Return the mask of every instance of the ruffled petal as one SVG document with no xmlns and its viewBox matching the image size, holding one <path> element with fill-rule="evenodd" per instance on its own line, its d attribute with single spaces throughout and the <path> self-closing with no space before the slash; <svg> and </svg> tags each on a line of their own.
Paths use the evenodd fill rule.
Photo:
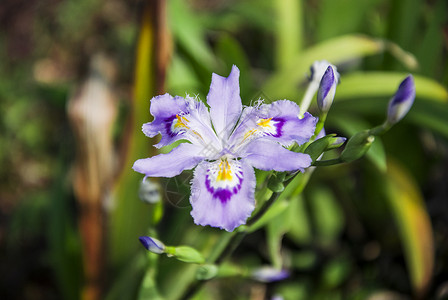
<svg viewBox="0 0 448 300">
<path fill-rule="evenodd" d="M 160 154 L 149 158 L 137 160 L 133 165 L 133 169 L 138 172 L 150 177 L 173 177 L 180 174 L 184 170 L 192 169 L 204 158 L 202 155 L 202 147 L 187 143 L 183 143 L 166 154 Z"/>
<path fill-rule="evenodd" d="M 297 104 L 291 101 L 285 100 L 281 100 L 268 104 L 264 104 L 258 107 L 248 107 L 244 109 L 242 116 L 237 128 L 231 137 L 229 143 L 233 148 L 233 152 L 239 152 L 242 148 L 255 139 L 260 139 L 275 141 L 285 146 L 289 146 L 296 141 L 299 145 L 308 141 L 313 136 L 317 120 L 311 114 L 305 113 L 304 117 L 300 119 L 299 114 L 300 110 Z"/>
<path fill-rule="evenodd" d="M 184 98 L 178 96 L 173 97 L 168 94 L 155 97 L 151 100 L 151 106 L 150 111 L 154 118 L 152 122 L 144 124 L 142 128 L 143 132 L 149 137 L 153 137 L 160 133 L 162 136 L 161 141 L 155 146 L 159 148 L 170 144 L 177 140 L 184 139 L 188 140 L 192 143 L 200 145 L 204 147 L 211 143 L 220 144 L 211 126 L 210 117 L 207 109 L 204 104 L 190 97 Z"/>
<path fill-rule="evenodd" d="M 251 142 L 246 148 L 243 160 L 255 168 L 263 170 L 273 170 L 282 172 L 285 171 L 295 171 L 299 170 L 303 172 L 305 168 L 309 167 L 312 161 L 310 156 L 306 154 L 293 152 L 281 146 L 280 144 L 270 141 L 261 139 Z"/>
<path fill-rule="evenodd" d="M 214 128 L 218 136 L 222 140 L 227 139 L 234 128 L 242 111 L 242 105 L 240 96 L 239 79 L 239 69 L 235 66 L 233 66 L 229 76 L 226 78 L 213 73 L 210 90 L 207 96 L 207 103 L 210 107 L 210 113 Z"/>
<path fill-rule="evenodd" d="M 222 159 L 212 162 L 201 162 L 195 170 L 192 182 L 190 202 L 193 208 L 191 214 L 196 224 L 204 226 L 209 225 L 213 227 L 218 227 L 228 231 L 232 231 L 237 227 L 244 224 L 254 209 L 254 193 L 256 182 L 255 176 L 253 168 L 244 162 L 233 159 Z"/>
</svg>

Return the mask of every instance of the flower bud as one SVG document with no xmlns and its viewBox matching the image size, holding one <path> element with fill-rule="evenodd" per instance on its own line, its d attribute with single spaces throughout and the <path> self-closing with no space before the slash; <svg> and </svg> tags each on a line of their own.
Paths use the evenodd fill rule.
<svg viewBox="0 0 448 300">
<path fill-rule="evenodd" d="M 312 161 L 316 161 L 322 154 L 323 152 L 340 147 L 346 140 L 346 138 L 342 137 L 338 137 L 334 134 L 330 134 L 315 140 L 313 143 L 312 143 L 305 149 L 304 153 L 310 155 Z"/>
<path fill-rule="evenodd" d="M 330 144 L 328 146 L 326 150 L 329 150 L 341 147 L 345 142 L 348 139 L 344 137 L 336 137 L 338 136 L 334 137 L 330 140 Z"/>
<path fill-rule="evenodd" d="M 387 123 L 390 125 L 396 124 L 399 121 L 407 114 L 413 104 L 415 97 L 416 92 L 415 91 L 415 86 L 413 77 L 410 75 L 404 79 L 399 86 L 397 91 L 394 96 L 389 103 L 387 115 Z"/>
<path fill-rule="evenodd" d="M 195 249 L 191 247 L 185 246 L 179 246 L 177 247 L 166 247 L 166 253 L 169 255 L 173 256 L 179 260 L 184 262 L 202 264 L 205 260 L 201 253 Z"/>
<path fill-rule="evenodd" d="M 323 112 L 328 112 L 332 104 L 335 95 L 336 87 L 338 81 L 335 73 L 331 65 L 329 65 L 326 70 L 321 80 L 317 95 L 317 102 L 319 109 Z"/>
<path fill-rule="evenodd" d="M 149 251 L 154 253 L 159 254 L 165 253 L 165 249 L 166 249 L 165 245 L 160 241 L 154 238 L 152 238 L 148 236 L 140 236 L 139 239 L 143 246 Z"/>
<path fill-rule="evenodd" d="M 257 269 L 252 272 L 251 277 L 256 280 L 262 282 L 271 282 L 283 280 L 289 277 L 289 272 L 285 270 L 279 270 L 269 266 L 265 266 Z"/>
<path fill-rule="evenodd" d="M 271 191 L 276 192 L 282 192 L 284 189 L 285 188 L 283 183 L 285 178 L 285 173 L 277 172 L 279 173 L 273 173 L 270 177 L 268 181 L 268 187 Z"/>
<path fill-rule="evenodd" d="M 139 197 L 143 203 L 152 204 L 159 202 L 161 199 L 161 197 L 158 184 L 145 177 L 145 179 L 140 183 L 139 192 Z"/>
<path fill-rule="evenodd" d="M 311 67 L 310 68 L 310 80 L 318 84 L 320 83 L 324 74 L 329 66 L 331 66 L 335 74 L 336 79 L 338 83 L 340 75 L 337 71 L 337 67 L 331 64 L 327 61 L 325 60 L 321 60 L 323 61 L 315 61 Z"/>
<path fill-rule="evenodd" d="M 215 265 L 209 264 L 205 264 L 207 265 L 200 266 L 197 271 L 196 274 L 196 279 L 199 280 L 209 280 L 215 277 L 218 273 L 218 267 Z"/>
<path fill-rule="evenodd" d="M 343 162 L 350 162 L 358 159 L 362 157 L 370 148 L 375 138 L 374 136 L 370 134 L 368 130 L 367 130 L 356 133 L 353 137 L 352 136 L 349 140 L 345 148 L 340 157 Z"/>
</svg>

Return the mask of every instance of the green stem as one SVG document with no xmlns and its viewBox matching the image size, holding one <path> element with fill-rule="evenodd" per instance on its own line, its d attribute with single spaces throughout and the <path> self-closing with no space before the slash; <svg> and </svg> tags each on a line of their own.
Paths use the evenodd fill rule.
<svg viewBox="0 0 448 300">
<path fill-rule="evenodd" d="M 333 159 L 320 161 L 318 160 L 313 163 L 313 166 L 329 166 L 343 163 L 343 162 L 340 158 L 337 158 Z"/>
</svg>

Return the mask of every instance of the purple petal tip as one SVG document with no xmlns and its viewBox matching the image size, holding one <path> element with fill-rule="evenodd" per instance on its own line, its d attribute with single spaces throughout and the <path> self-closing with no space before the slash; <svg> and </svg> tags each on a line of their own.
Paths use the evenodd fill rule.
<svg viewBox="0 0 448 300">
<path fill-rule="evenodd" d="M 146 236 L 141 236 L 140 235 L 139 240 L 144 247 L 149 251 L 157 254 L 161 254 L 165 252 L 165 245 L 160 241 L 154 238 L 153 238 Z"/>
<path fill-rule="evenodd" d="M 317 95 L 317 102 L 320 110 L 324 111 L 324 112 L 328 111 L 333 101 L 337 81 L 335 80 L 335 76 L 333 68 L 329 65 L 326 70 L 320 82 L 319 89 Z"/>
<path fill-rule="evenodd" d="M 394 96 L 389 103 L 387 121 L 391 125 L 396 123 L 402 119 L 408 112 L 412 106 L 416 95 L 415 85 L 414 80 L 412 75 L 408 75 L 400 84 Z"/>
</svg>

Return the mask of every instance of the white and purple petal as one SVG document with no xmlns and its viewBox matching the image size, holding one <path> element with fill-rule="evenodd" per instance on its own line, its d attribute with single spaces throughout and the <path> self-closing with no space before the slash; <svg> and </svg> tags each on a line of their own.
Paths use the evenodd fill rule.
<svg viewBox="0 0 448 300">
<path fill-rule="evenodd" d="M 177 115 L 180 115 L 187 110 L 187 104 L 184 98 L 180 97 L 173 97 L 167 93 L 166 94 L 155 97 L 151 99 L 150 112 L 155 119 L 151 122 L 143 124 L 142 131 L 149 137 L 154 137 L 160 133 L 162 136 L 161 141 L 155 146 L 158 148 L 168 145 L 177 140 L 178 140 L 184 137 L 178 132 L 174 132 L 172 129 L 172 125 L 175 120 Z"/>
<path fill-rule="evenodd" d="M 228 139 L 238 120 L 242 110 L 242 105 L 240 96 L 239 79 L 239 69 L 235 66 L 233 66 L 228 77 L 223 77 L 213 73 L 210 89 L 207 98 L 207 103 L 210 107 L 210 113 L 214 128 L 218 136 L 221 140 Z"/>
<path fill-rule="evenodd" d="M 207 109 L 203 103 L 187 96 L 186 99 L 178 96 L 173 97 L 168 94 L 152 98 L 150 111 L 154 118 L 152 122 L 143 125 L 142 130 L 147 136 L 152 137 L 160 133 L 162 136 L 161 141 L 155 146 L 159 148 L 170 144 L 177 140 L 184 139 L 188 140 L 193 143 L 204 146 L 213 143 L 219 143 L 215 134 L 211 126 L 210 117 Z"/>
<path fill-rule="evenodd" d="M 300 120 L 299 115 L 300 110 L 297 104 L 291 101 L 285 100 L 276 101 L 271 104 L 264 104 L 257 108 L 251 107 L 246 108 L 243 113 L 240 121 L 235 131 L 232 135 L 229 143 L 233 149 L 242 149 L 249 143 L 254 140 L 260 138 L 277 142 L 285 146 L 288 146 L 295 142 L 300 145 L 308 141 L 314 132 L 317 121 L 311 114 L 307 113 Z"/>
<path fill-rule="evenodd" d="M 204 148 L 193 144 L 183 143 L 166 154 L 160 154 L 150 158 L 140 159 L 135 162 L 133 166 L 133 169 L 138 172 L 144 174 L 149 177 L 173 177 L 180 174 L 184 170 L 192 169 L 201 161 L 204 159 L 202 152 Z"/>
<path fill-rule="evenodd" d="M 213 227 L 218 227 L 228 231 L 232 231 L 237 227 L 244 224 L 254 209 L 255 202 L 254 197 L 254 193 L 256 182 L 254 171 L 251 166 L 241 161 L 234 159 L 226 158 L 211 162 L 205 161 L 199 164 L 195 170 L 192 182 L 190 201 L 192 205 L 191 215 L 192 215 L 196 224 L 204 226 L 209 225 Z"/>
<path fill-rule="evenodd" d="M 250 143 L 245 150 L 243 161 L 260 170 L 273 170 L 281 172 L 286 171 L 295 171 L 299 170 L 303 172 L 305 168 L 309 167 L 312 161 L 310 156 L 306 154 L 290 151 L 279 144 L 275 142 L 259 139 Z"/>
</svg>

